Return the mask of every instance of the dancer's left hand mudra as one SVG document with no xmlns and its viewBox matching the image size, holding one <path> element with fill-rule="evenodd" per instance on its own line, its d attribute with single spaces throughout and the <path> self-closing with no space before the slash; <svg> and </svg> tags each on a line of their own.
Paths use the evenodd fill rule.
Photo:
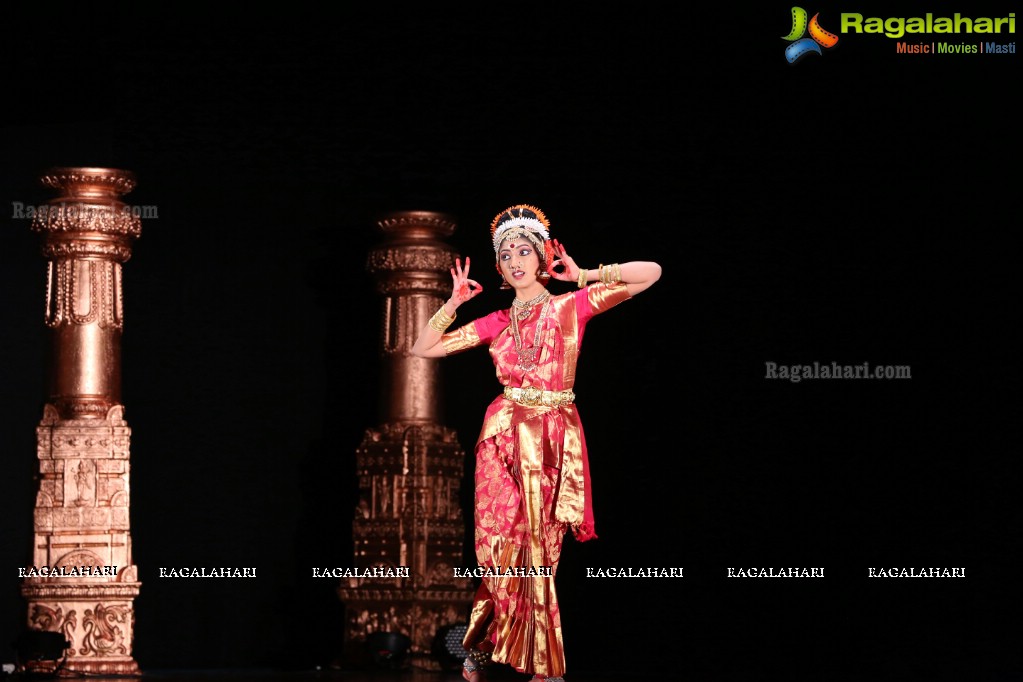
<svg viewBox="0 0 1023 682">
<path fill-rule="evenodd" d="M 553 251 L 547 267 L 547 271 L 554 279 L 573 282 L 577 280 L 580 270 L 573 259 L 567 253 L 566 248 L 556 239 L 550 242 Z"/>
</svg>

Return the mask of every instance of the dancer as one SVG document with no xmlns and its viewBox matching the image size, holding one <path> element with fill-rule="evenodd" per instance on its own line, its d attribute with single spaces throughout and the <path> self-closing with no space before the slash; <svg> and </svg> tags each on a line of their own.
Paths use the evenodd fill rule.
<svg viewBox="0 0 1023 682">
<path fill-rule="evenodd" d="M 482 284 L 469 277 L 471 259 L 457 259 L 452 270 L 453 294 L 423 328 L 411 352 L 420 357 L 439 358 L 483 345 L 488 346 L 503 391 L 488 407 L 475 450 L 475 550 L 478 564 L 499 576 L 485 577 L 477 592 L 463 644 L 468 652 L 461 675 L 469 682 L 483 682 L 489 661 L 504 663 L 546 682 L 560 682 L 566 666 L 554 579 L 566 531 L 570 528 L 578 541 L 596 539 L 586 443 L 573 391 L 577 359 L 587 321 L 650 287 L 661 275 L 661 266 L 648 260 L 602 265 L 595 269 L 580 269 L 562 244 L 550 237 L 550 223 L 540 208 L 520 203 L 499 213 L 491 223 L 490 234 L 503 287 L 515 291 L 511 305 L 449 331 L 460 306 L 483 292 Z M 576 290 L 553 296 L 546 286 L 551 278 L 576 284 Z"/>
</svg>

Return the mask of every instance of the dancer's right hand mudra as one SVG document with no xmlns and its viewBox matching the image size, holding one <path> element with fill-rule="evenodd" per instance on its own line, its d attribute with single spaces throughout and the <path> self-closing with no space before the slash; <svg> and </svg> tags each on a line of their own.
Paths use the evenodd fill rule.
<svg viewBox="0 0 1023 682">
<path fill-rule="evenodd" d="M 455 308 L 474 297 L 483 291 L 483 287 L 476 281 L 469 278 L 470 260 L 468 256 L 465 261 L 465 266 L 463 270 L 460 258 L 456 258 L 455 265 L 450 270 L 452 276 L 453 284 L 452 295 L 448 302 Z"/>
<path fill-rule="evenodd" d="M 450 269 L 453 285 L 451 297 L 436 311 L 421 331 L 411 350 L 413 356 L 427 358 L 435 358 L 444 357 L 447 352 L 441 340 L 443 334 L 455 320 L 457 307 L 482 292 L 483 288 L 479 283 L 469 277 L 470 261 L 467 256 L 464 269 L 460 258 L 456 258 L 455 266 Z"/>
</svg>

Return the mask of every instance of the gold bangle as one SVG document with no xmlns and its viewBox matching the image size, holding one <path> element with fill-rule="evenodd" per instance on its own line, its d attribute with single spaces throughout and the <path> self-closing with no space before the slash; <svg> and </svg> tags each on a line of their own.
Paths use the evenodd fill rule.
<svg viewBox="0 0 1023 682">
<path fill-rule="evenodd" d="M 443 334 L 446 330 L 453 322 L 457 316 L 457 313 L 450 316 L 445 312 L 443 305 L 442 305 L 429 321 L 429 326 L 436 331 Z"/>
<path fill-rule="evenodd" d="M 621 281 L 621 273 L 620 266 L 617 262 L 607 266 L 602 265 L 600 266 L 599 277 L 600 281 L 606 285 L 614 284 Z"/>
<path fill-rule="evenodd" d="M 586 287 L 588 270 L 586 269 L 580 269 L 580 271 L 577 282 L 578 288 L 582 288 Z"/>
</svg>

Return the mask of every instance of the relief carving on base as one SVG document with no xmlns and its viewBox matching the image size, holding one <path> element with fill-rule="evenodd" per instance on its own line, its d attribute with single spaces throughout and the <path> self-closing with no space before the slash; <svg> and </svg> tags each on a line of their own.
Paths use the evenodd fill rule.
<svg viewBox="0 0 1023 682">
<path fill-rule="evenodd" d="M 83 619 L 84 638 L 79 653 L 83 655 L 108 656 L 128 653 L 130 641 L 125 642 L 125 630 L 130 630 L 133 613 L 130 607 L 123 605 L 104 606 L 98 603 L 94 609 L 86 609 Z"/>
<path fill-rule="evenodd" d="M 96 505 L 96 468 L 94 463 L 89 460 L 73 460 L 65 467 L 65 499 L 70 504 L 77 507 L 90 507 Z"/>
<path fill-rule="evenodd" d="M 68 642 L 67 657 L 75 656 L 75 641 L 74 634 L 77 627 L 77 614 L 74 609 L 70 609 L 65 617 L 62 607 L 58 606 L 54 608 L 41 604 L 33 604 L 29 618 L 29 626 L 35 630 L 58 632 L 62 634 Z"/>
<path fill-rule="evenodd" d="M 64 554 L 54 565 L 61 567 L 65 567 L 70 568 L 83 566 L 94 567 L 101 567 L 106 565 L 104 561 L 94 553 L 83 549 L 77 549 Z"/>
</svg>

